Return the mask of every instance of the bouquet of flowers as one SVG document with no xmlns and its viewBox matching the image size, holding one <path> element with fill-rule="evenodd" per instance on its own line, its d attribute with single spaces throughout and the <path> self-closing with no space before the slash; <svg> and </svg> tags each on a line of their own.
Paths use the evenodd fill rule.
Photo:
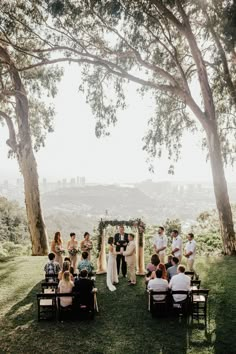
<svg viewBox="0 0 236 354">
<path fill-rule="evenodd" d="M 64 255 L 65 254 L 65 250 L 63 249 L 59 246 L 55 246 L 56 253 L 59 255 Z"/>
<path fill-rule="evenodd" d="M 71 248 L 73 249 L 68 250 L 69 254 L 73 257 L 74 256 L 79 252 L 76 248 Z"/>
<path fill-rule="evenodd" d="M 84 248 L 85 246 L 86 251 L 88 251 L 92 250 L 93 247 L 92 242 L 88 241 L 89 242 L 84 243 Z"/>
</svg>

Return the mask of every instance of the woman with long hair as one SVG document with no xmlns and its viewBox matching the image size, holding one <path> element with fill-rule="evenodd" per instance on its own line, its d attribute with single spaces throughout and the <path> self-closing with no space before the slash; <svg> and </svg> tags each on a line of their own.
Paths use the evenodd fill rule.
<svg viewBox="0 0 236 354">
<path fill-rule="evenodd" d="M 84 235 L 84 240 L 82 240 L 80 245 L 81 249 L 81 252 L 88 252 L 88 260 L 91 260 L 91 254 L 90 254 L 93 247 L 92 241 L 90 239 L 90 234 L 87 232 L 85 232 Z"/>
<path fill-rule="evenodd" d="M 59 293 L 71 293 L 74 286 L 74 284 L 71 280 L 70 277 L 70 273 L 68 270 L 63 273 L 62 281 L 61 279 L 58 286 Z M 63 307 L 71 306 L 72 304 L 72 297 L 61 297 L 60 300 L 60 305 Z"/>
<path fill-rule="evenodd" d="M 54 254 L 55 252 L 55 261 L 59 263 L 61 269 L 62 269 L 63 261 L 63 255 L 65 252 L 63 248 L 63 242 L 61 237 L 61 233 L 59 231 L 55 233 L 54 239 L 51 244 L 51 250 Z"/>
<path fill-rule="evenodd" d="M 76 235 L 73 231 L 71 234 L 70 232 L 70 239 L 67 244 L 67 250 L 68 250 L 71 263 L 72 267 L 75 269 L 76 269 L 78 256 L 78 241 L 76 239 Z"/>
<path fill-rule="evenodd" d="M 167 273 L 165 265 L 163 263 L 159 263 L 158 267 L 156 268 L 162 271 L 162 279 L 168 280 L 167 279 Z"/>
<path fill-rule="evenodd" d="M 73 273 L 72 275 L 70 271 L 71 265 L 69 261 L 64 261 L 62 266 L 62 270 L 58 273 L 58 277 L 59 281 L 62 280 L 63 276 L 63 274 L 67 271 L 69 271 L 70 275 L 70 279 L 71 281 L 75 280 L 73 278 Z"/>
<path fill-rule="evenodd" d="M 114 284 L 118 284 L 119 280 L 118 282 L 117 265 L 116 260 L 117 254 L 121 254 L 118 252 L 116 252 L 114 245 L 114 241 L 113 237 L 109 237 L 108 239 L 109 251 L 108 257 L 107 272 L 107 276 L 106 280 L 107 286 L 111 292 L 116 290 L 116 288 L 114 285 Z"/>
<path fill-rule="evenodd" d="M 150 279 L 155 277 L 155 273 L 158 268 L 158 266 L 160 262 L 159 256 L 157 254 L 153 254 L 151 258 L 151 262 L 147 265 L 146 270 L 147 268 L 146 280 L 145 278 L 146 285 Z"/>
</svg>

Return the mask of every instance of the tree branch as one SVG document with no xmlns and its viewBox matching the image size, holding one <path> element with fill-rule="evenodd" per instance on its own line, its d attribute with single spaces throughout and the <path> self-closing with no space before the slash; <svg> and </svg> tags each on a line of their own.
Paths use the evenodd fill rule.
<svg viewBox="0 0 236 354">
<path fill-rule="evenodd" d="M 17 143 L 15 130 L 11 117 L 3 111 L 0 111 L 0 116 L 2 116 L 5 120 L 8 127 L 9 133 L 9 138 L 6 142 L 9 147 L 11 148 L 14 153 L 17 153 Z"/>
<path fill-rule="evenodd" d="M 229 92 L 231 96 L 235 106 L 236 108 L 236 87 L 233 82 L 231 76 L 226 56 L 224 49 L 218 36 L 213 26 L 210 18 L 205 8 L 201 3 L 200 1 L 200 5 L 207 20 L 207 23 L 210 29 L 210 31 L 214 40 L 220 56 L 222 62 L 224 74 L 224 77 L 228 87 Z"/>
</svg>

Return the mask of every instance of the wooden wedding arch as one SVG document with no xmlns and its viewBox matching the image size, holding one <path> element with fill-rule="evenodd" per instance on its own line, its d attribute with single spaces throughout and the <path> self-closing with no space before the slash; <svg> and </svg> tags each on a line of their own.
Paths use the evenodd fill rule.
<svg viewBox="0 0 236 354">
<path fill-rule="evenodd" d="M 132 232 L 136 235 L 135 240 L 136 238 L 136 275 L 145 275 L 144 255 L 144 241 L 145 223 L 140 219 L 128 220 L 102 220 L 102 218 L 98 226 L 98 232 L 97 249 L 98 253 L 97 266 L 97 274 L 102 274 L 106 273 L 106 266 L 107 268 L 106 259 L 106 228 L 109 226 L 117 227 L 117 229 L 120 225 L 131 228 Z"/>
</svg>

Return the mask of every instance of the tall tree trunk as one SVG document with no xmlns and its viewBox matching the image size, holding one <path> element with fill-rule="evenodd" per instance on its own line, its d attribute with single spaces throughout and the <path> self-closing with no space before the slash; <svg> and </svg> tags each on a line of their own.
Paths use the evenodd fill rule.
<svg viewBox="0 0 236 354">
<path fill-rule="evenodd" d="M 32 255 L 46 255 L 48 252 L 48 240 L 45 226 L 42 214 L 38 180 L 37 166 L 33 151 L 29 122 L 29 110 L 27 94 L 19 73 L 6 48 L 0 45 L 0 56 L 4 61 L 8 63 L 16 103 L 15 110 L 18 129 L 18 133 L 16 138 L 14 126 L 10 118 L 4 113 L 2 114 L 6 120 L 9 129 L 10 137 L 8 144 L 13 147 L 13 151 L 16 153 L 21 172 L 23 176 L 24 180 L 25 199 L 29 230 L 32 244 Z"/>
<path fill-rule="evenodd" d="M 235 234 L 232 215 L 231 206 L 229 200 L 228 190 L 224 172 L 223 162 L 222 157 L 221 150 L 221 146 L 217 129 L 215 122 L 211 120 L 211 123 L 207 130 L 207 135 L 209 151 L 213 180 L 214 190 L 219 217 L 221 234 L 222 239 L 223 243 L 224 253 L 227 255 L 236 255 L 236 247 Z"/>
<path fill-rule="evenodd" d="M 20 148 L 18 155 L 18 160 L 23 177 L 24 181 L 25 200 L 28 223 L 29 230 L 32 244 L 32 255 L 46 255 L 48 252 L 48 240 L 45 226 L 42 214 L 38 181 L 37 164 L 31 146 L 24 143 L 24 146 Z"/>
<path fill-rule="evenodd" d="M 18 72 L 14 69 L 12 76 L 16 91 L 16 113 L 18 125 L 18 131 L 20 143 L 18 145 L 17 154 L 19 163 L 24 180 L 25 199 L 28 222 L 32 245 L 32 255 L 46 255 L 48 252 L 48 240 L 45 226 L 42 214 L 38 180 L 37 165 L 33 151 L 28 115 L 29 117 L 29 111 L 27 95 Z"/>
</svg>

